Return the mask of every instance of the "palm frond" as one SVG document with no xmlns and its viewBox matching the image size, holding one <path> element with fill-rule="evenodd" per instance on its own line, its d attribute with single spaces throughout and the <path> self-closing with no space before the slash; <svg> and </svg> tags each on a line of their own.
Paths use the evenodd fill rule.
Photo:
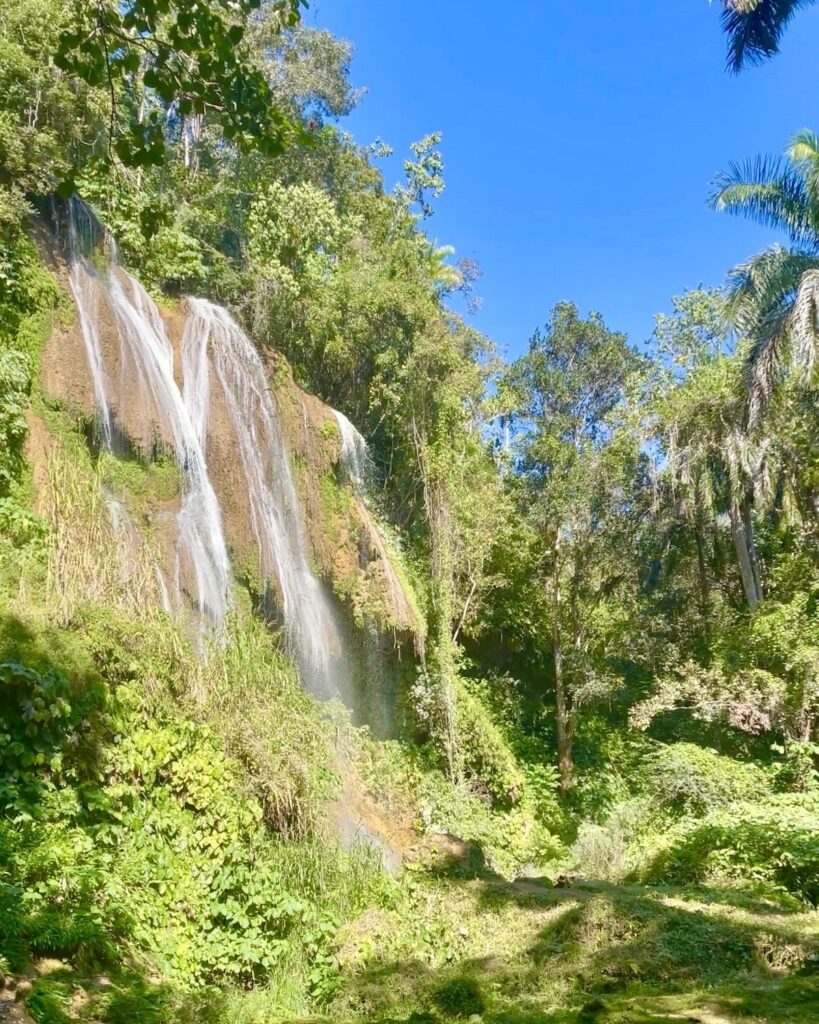
<svg viewBox="0 0 819 1024">
<path fill-rule="evenodd" d="M 807 129 L 801 129 L 792 136 L 786 151 L 787 158 L 794 163 L 807 162 L 812 165 L 819 164 L 819 135 L 811 130 Z"/>
<path fill-rule="evenodd" d="M 728 315 L 737 332 L 749 339 L 751 343 L 746 360 L 746 372 L 750 396 L 749 409 L 749 424 L 754 425 L 771 396 L 793 334 L 795 342 L 804 348 L 805 362 L 811 365 L 816 349 L 816 315 L 819 298 L 819 260 L 813 253 L 787 249 L 779 244 L 766 249 L 732 270 L 729 276 Z M 800 304 L 799 321 L 795 320 L 796 301 L 806 278 L 810 283 Z M 798 331 L 801 340 L 796 341 Z"/>
<path fill-rule="evenodd" d="M 803 275 L 819 266 L 819 259 L 812 252 L 796 249 L 790 249 L 775 243 L 731 269 L 728 279 L 727 317 L 738 334 L 749 336 L 756 334 L 759 323 L 781 309 L 790 307 Z"/>
<path fill-rule="evenodd" d="M 728 55 L 727 66 L 729 71 L 736 73 L 746 66 L 759 64 L 778 52 L 780 43 L 785 27 L 799 9 L 811 5 L 815 0 L 723 0 L 722 27 L 728 38 Z"/>
<path fill-rule="evenodd" d="M 785 230 L 795 244 L 804 244 L 817 238 L 812 217 L 813 207 L 812 198 L 803 178 L 797 169 L 777 158 L 762 156 L 740 163 L 732 163 L 727 170 L 716 175 L 708 202 L 712 209 L 741 215 L 764 226 Z"/>
<path fill-rule="evenodd" d="M 763 409 L 770 401 L 788 346 L 788 308 L 771 313 L 760 323 L 757 331 L 753 338 L 746 362 L 746 375 L 749 393 L 748 423 L 751 428 L 758 423 Z"/>
<path fill-rule="evenodd" d="M 815 233 L 819 233 L 819 135 L 811 130 L 803 129 L 793 135 L 786 151 L 787 158 L 792 166 L 800 175 L 811 202 L 811 217 Z"/>
<path fill-rule="evenodd" d="M 813 374 L 819 347 L 819 269 L 812 269 L 803 274 L 794 300 L 790 318 L 790 330 L 793 343 L 795 360 L 805 380 L 809 382 Z"/>
</svg>

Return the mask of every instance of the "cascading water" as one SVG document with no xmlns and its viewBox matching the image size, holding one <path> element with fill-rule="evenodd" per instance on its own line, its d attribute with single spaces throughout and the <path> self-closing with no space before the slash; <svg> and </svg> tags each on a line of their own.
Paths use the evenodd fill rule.
<svg viewBox="0 0 819 1024">
<path fill-rule="evenodd" d="M 372 464 L 366 440 L 346 416 L 334 408 L 333 412 L 339 428 L 342 442 L 341 451 L 341 464 L 343 471 L 352 484 L 357 493 L 363 497 L 368 484 L 372 477 Z"/>
<path fill-rule="evenodd" d="M 88 239 L 88 226 L 96 223 L 89 209 L 75 198 L 69 208 L 70 280 L 79 313 L 81 331 L 93 380 L 103 447 L 112 447 L 112 404 L 115 389 L 105 369 L 98 329 L 100 306 L 104 302 L 113 315 L 119 341 L 122 367 L 121 384 L 137 384 L 143 408 L 163 439 L 171 443 L 182 481 L 182 504 L 177 516 L 178 556 L 176 578 L 190 579 L 193 596 L 202 625 L 220 625 L 229 607 L 231 575 L 219 504 L 208 476 L 202 441 L 203 413 L 197 388 L 186 389 L 187 403 L 174 377 L 172 347 L 157 307 L 139 283 L 110 260 L 103 273 L 98 271 L 83 250 L 83 233 Z"/>
<path fill-rule="evenodd" d="M 96 269 L 86 253 L 93 251 L 99 236 L 98 224 L 88 208 L 74 197 L 69 204 L 69 283 L 78 312 L 81 330 L 94 389 L 98 427 L 104 447 L 109 448 L 112 440 L 111 419 L 108 401 L 109 386 L 102 358 L 98 326 L 99 303 L 101 296 L 102 284 Z"/>
<path fill-rule="evenodd" d="M 307 688 L 322 697 L 343 695 L 348 688 L 341 640 L 332 608 L 321 583 L 311 571 L 293 476 L 263 364 L 253 343 L 224 309 L 202 299 L 189 298 L 190 311 L 183 338 L 183 364 L 186 368 L 186 399 L 190 408 L 201 411 L 200 438 L 207 432 L 209 365 L 213 366 L 224 397 L 237 442 L 247 488 L 252 528 L 259 550 L 262 574 L 266 580 L 279 580 L 285 626 Z"/>
<path fill-rule="evenodd" d="M 419 620 L 414 603 L 409 597 L 406 588 L 399 577 L 382 530 L 367 505 L 367 492 L 373 477 L 373 463 L 366 440 L 348 418 L 338 410 L 333 409 L 333 413 L 339 427 L 341 438 L 340 464 L 343 475 L 348 479 L 360 501 L 360 513 L 365 523 L 386 578 L 392 608 L 396 621 L 407 624 L 416 624 Z"/>
</svg>

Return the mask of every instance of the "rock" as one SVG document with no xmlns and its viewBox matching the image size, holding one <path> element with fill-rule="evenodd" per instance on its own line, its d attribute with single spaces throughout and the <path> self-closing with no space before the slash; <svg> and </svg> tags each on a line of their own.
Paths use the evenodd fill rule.
<svg viewBox="0 0 819 1024">
<path fill-rule="evenodd" d="M 26 978 L 18 980 L 15 990 L 15 997 L 16 1001 L 21 1001 L 26 999 L 31 992 L 33 987 L 32 982 Z"/>
</svg>

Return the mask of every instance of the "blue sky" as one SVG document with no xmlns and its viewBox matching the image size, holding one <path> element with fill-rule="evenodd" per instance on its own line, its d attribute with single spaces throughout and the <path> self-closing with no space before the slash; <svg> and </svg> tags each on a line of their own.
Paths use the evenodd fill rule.
<svg viewBox="0 0 819 1024">
<path fill-rule="evenodd" d="M 363 144 L 382 137 L 396 152 L 383 166 L 388 181 L 397 180 L 410 142 L 434 130 L 442 130 L 447 187 L 427 228 L 440 241 L 479 261 L 484 275 L 477 286 L 484 304 L 473 320 L 511 356 L 523 351 L 532 332 L 558 299 L 573 299 L 583 311 L 598 309 L 611 327 L 627 331 L 636 345 L 650 335 L 654 314 L 668 308 L 670 297 L 691 286 L 721 283 L 727 268 L 772 239 L 769 230 L 706 209 L 709 180 L 730 161 L 763 152 L 779 153 L 794 129 L 819 126 L 819 7 L 799 13 L 787 33 L 780 57 L 736 77 L 724 73 L 725 47 L 719 24 L 719 0 L 627 0 L 548 0 L 503 4 L 480 0 L 313 0 L 305 22 L 329 29 L 355 43 L 352 79 L 368 92 L 344 125 Z"/>
</svg>

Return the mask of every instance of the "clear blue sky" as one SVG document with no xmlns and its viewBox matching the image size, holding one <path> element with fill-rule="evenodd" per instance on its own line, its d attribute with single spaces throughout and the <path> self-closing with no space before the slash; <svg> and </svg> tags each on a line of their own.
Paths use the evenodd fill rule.
<svg viewBox="0 0 819 1024">
<path fill-rule="evenodd" d="M 557 300 L 572 299 L 584 310 L 598 309 L 611 327 L 627 331 L 637 345 L 650 334 L 655 313 L 668 308 L 670 297 L 691 286 L 721 283 L 727 268 L 771 240 L 771 232 L 705 207 L 709 180 L 732 159 L 782 150 L 789 134 L 801 127 L 819 128 L 819 7 L 800 12 L 788 30 L 781 55 L 736 77 L 724 73 L 725 49 L 715 0 L 548 0 L 494 4 L 486 0 L 313 0 L 305 22 L 329 29 L 355 43 L 352 79 L 368 90 L 356 111 L 342 123 L 363 144 L 382 137 L 396 152 L 383 166 L 389 183 L 397 180 L 410 142 L 434 130 L 442 130 L 447 187 L 427 228 L 438 240 L 479 261 L 484 274 L 478 286 L 484 305 L 473 321 L 514 357 Z"/>
</svg>

